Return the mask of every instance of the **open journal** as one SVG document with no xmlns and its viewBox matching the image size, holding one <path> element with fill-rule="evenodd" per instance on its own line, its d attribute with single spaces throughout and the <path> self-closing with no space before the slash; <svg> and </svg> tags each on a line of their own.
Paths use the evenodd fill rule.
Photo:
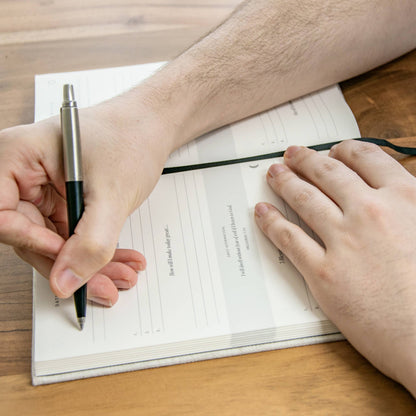
<svg viewBox="0 0 416 416">
<path fill-rule="evenodd" d="M 313 234 L 298 216 L 267 187 L 265 176 L 268 168 L 277 158 L 163 175 L 151 195 L 127 220 L 120 236 L 119 246 L 138 250 L 147 257 L 147 271 L 140 273 L 137 287 L 120 293 L 119 302 L 111 310 L 89 303 L 84 331 L 77 330 L 73 299 L 60 300 L 50 292 L 48 281 L 34 272 L 32 379 L 35 385 L 260 351 L 341 339 L 342 335 L 320 310 L 302 277 L 280 251 L 276 249 L 256 227 L 253 214 L 255 204 L 260 201 L 268 201 L 274 204 L 291 220 Z M 238 158 L 283 150 L 291 144 L 309 145 L 360 136 L 357 124 L 338 86 L 333 86 L 198 138 L 171 155 L 166 166 L 178 166 Z M 39 120 L 59 112 L 63 83 L 73 83 L 79 107 L 89 106 L 127 89 L 156 70 L 161 63 L 136 66 L 36 76 L 35 119 Z"/>
</svg>

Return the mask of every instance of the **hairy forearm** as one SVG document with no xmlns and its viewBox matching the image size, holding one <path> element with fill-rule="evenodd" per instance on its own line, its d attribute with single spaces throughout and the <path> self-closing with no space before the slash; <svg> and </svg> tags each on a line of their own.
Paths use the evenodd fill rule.
<svg viewBox="0 0 416 416">
<path fill-rule="evenodd" d="M 242 3 L 229 19 L 174 60 L 146 83 L 149 92 L 157 102 L 163 113 L 175 127 L 174 148 L 206 132 L 226 124 L 264 110 L 294 98 L 369 70 L 416 47 L 416 3 L 412 0 L 394 2 L 388 0 L 277 0 L 253 0 Z"/>
</svg>

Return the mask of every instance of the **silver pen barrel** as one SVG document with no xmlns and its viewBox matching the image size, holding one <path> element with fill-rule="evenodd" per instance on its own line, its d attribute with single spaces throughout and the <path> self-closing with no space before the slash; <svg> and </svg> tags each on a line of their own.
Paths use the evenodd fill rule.
<svg viewBox="0 0 416 416">
<path fill-rule="evenodd" d="M 74 91 L 73 86 L 69 84 L 65 84 L 63 88 L 63 101 L 61 109 L 61 125 L 63 140 L 63 155 L 64 163 L 65 181 L 82 181 L 83 179 L 81 161 L 81 156 L 80 133 L 78 114 L 77 104 L 74 97 Z"/>
</svg>

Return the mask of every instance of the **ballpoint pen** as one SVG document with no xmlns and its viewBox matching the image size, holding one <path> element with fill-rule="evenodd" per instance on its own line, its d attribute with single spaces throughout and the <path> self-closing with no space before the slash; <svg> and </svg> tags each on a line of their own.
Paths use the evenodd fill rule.
<svg viewBox="0 0 416 416">
<path fill-rule="evenodd" d="M 74 91 L 73 86 L 66 83 L 63 87 L 63 101 L 61 109 L 61 127 L 63 143 L 63 152 L 66 193 L 68 221 L 69 237 L 73 234 L 76 226 L 84 210 L 83 189 L 82 161 L 81 156 L 80 133 L 77 104 L 74 97 Z M 81 331 L 84 327 L 86 316 L 87 294 L 86 283 L 74 292 L 74 299 L 77 318 Z"/>
</svg>

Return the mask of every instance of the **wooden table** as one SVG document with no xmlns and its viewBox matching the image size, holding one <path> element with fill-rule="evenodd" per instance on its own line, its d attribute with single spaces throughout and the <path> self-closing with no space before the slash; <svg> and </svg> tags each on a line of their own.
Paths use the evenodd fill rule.
<svg viewBox="0 0 416 416">
<path fill-rule="evenodd" d="M 11 248 L 0 246 L 0 415 L 186 415 L 292 415 L 405 415 L 416 414 L 416 403 L 406 390 L 377 371 L 345 341 L 201 362 L 32 388 L 30 373 L 32 296 L 30 267 L 15 257 Z M 114 0 L 50 0 L 26 1 L 2 0 L 0 6 L 0 129 L 33 121 L 34 75 L 38 73 L 55 72 L 124 65 L 171 59 L 229 14 L 239 0 L 151 0 L 118 1 Z M 401 59 L 342 84 L 343 91 L 358 121 L 362 134 L 379 137 L 416 136 L 416 50 Z M 412 158 L 403 161 L 414 174 L 416 169 Z"/>
</svg>

